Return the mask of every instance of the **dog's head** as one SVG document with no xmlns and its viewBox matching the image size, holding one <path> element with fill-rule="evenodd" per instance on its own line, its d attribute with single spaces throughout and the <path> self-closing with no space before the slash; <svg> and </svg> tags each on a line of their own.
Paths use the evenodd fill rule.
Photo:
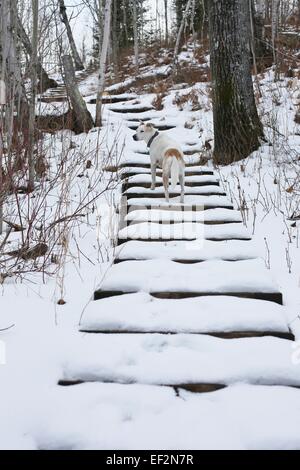
<svg viewBox="0 0 300 470">
<path fill-rule="evenodd" d="M 143 140 L 147 142 L 149 141 L 155 131 L 155 130 L 154 126 L 150 123 L 146 123 L 140 122 L 140 124 L 137 129 L 136 133 L 133 137 L 133 138 L 135 141 L 139 141 Z"/>
</svg>

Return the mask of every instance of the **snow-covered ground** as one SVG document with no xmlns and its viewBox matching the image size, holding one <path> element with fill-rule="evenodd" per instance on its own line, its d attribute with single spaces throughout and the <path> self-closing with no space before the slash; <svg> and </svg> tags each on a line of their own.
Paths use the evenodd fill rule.
<svg viewBox="0 0 300 470">
<path fill-rule="evenodd" d="M 115 336 L 109 356 L 108 337 L 90 336 L 78 332 L 78 325 L 108 327 L 119 322 L 125 328 L 157 327 L 163 331 L 170 319 L 161 299 L 150 302 L 148 292 L 177 284 L 184 287 L 188 276 L 190 288 L 214 288 L 216 279 L 226 293 L 227 286 L 238 288 L 244 276 L 250 290 L 258 286 L 272 291 L 281 290 L 285 306 L 282 311 L 276 304 L 260 310 L 261 301 L 221 298 L 208 302 L 207 298 L 200 299 L 205 315 L 197 318 L 194 298 L 181 300 L 187 310 L 184 324 L 179 311 L 174 310 L 174 330 L 187 333 L 197 329 L 229 330 L 233 325 L 253 330 L 265 327 L 284 332 L 289 327 L 300 340 L 300 258 L 299 235 L 299 181 L 300 127 L 293 121 L 300 89 L 300 81 L 287 79 L 274 83 L 271 71 L 260 82 L 259 108 L 269 141 L 246 160 L 215 171 L 229 197 L 213 195 L 208 201 L 224 202 L 221 216 L 226 217 L 227 207 L 233 204 L 241 213 L 245 226 L 237 222 L 235 230 L 253 233 L 253 239 L 243 250 L 243 241 L 219 242 L 217 252 L 213 241 L 203 240 L 197 251 L 206 262 L 187 268 L 171 261 L 175 257 L 195 255 L 186 242 L 171 242 L 161 250 L 161 259 L 135 262 L 130 273 L 122 263 L 110 269 L 116 250 L 111 243 L 117 233 L 117 217 L 115 212 L 120 196 L 120 186 L 105 192 L 84 210 L 84 218 L 71 229 L 64 262 L 54 277 L 35 272 L 17 278 L 7 278 L 0 287 L 0 352 L 6 352 L 0 360 L 1 399 L 0 404 L 0 448 L 51 449 L 205 448 L 246 449 L 268 448 L 283 449 L 300 448 L 298 425 L 300 414 L 300 390 L 286 387 L 270 387 L 266 385 L 279 378 L 285 384 L 300 385 L 299 342 L 292 348 L 288 342 L 273 338 L 230 340 L 185 335 L 164 339 L 155 334 L 153 340 Z M 127 163 L 146 163 L 145 145 L 132 139 L 134 131 L 128 128 L 128 119 L 150 118 L 154 125 L 164 124 L 177 125 L 168 133 L 181 142 L 185 149 L 204 150 L 205 141 L 213 138 L 212 117 L 208 83 L 198 83 L 193 88 L 199 95 L 200 110 L 193 111 L 189 102 L 180 109 L 174 102 L 178 96 L 187 94 L 191 89 L 171 90 L 164 100 L 164 109 L 123 115 L 112 111 L 121 107 L 117 104 L 104 106 L 104 127 L 100 132 L 92 131 L 86 136 L 75 136 L 66 131 L 55 135 L 53 158 L 61 153 L 71 141 L 101 169 L 101 162 L 110 151 L 110 164 Z M 201 378 L 213 380 L 217 366 L 229 388 L 206 394 L 193 394 L 181 390 L 178 397 L 172 388 L 155 386 L 182 378 L 195 379 L 199 361 L 203 364 Z M 105 300 L 106 316 L 100 315 L 91 299 L 98 284 L 111 286 L 114 282 L 117 287 L 122 283 L 134 293 L 143 287 L 144 294 L 131 294 L 121 313 L 131 312 L 122 323 L 117 298 Z M 81 378 L 83 373 L 107 377 L 111 366 L 124 382 L 141 378 L 144 385 L 89 383 L 65 388 L 56 386 L 62 377 Z M 68 207 L 75 208 L 90 179 L 95 179 L 94 170 L 79 168 L 81 175 L 72 185 Z M 155 94 L 138 94 L 126 105 L 151 107 Z M 88 104 L 95 92 L 95 75 L 79 86 Z M 141 242 L 132 241 L 133 245 L 116 249 L 126 259 L 141 253 Z M 58 189 L 49 194 L 49 218 L 56 203 Z M 153 380 L 143 376 L 143 369 L 153 360 Z M 234 269 L 228 260 L 241 255 L 244 259 Z M 154 286 L 147 281 L 151 268 L 156 277 Z M 201 273 L 206 266 L 210 275 L 201 280 Z M 103 172 L 103 191 L 110 176 Z M 169 364 L 172 378 L 167 382 L 165 375 Z M 205 203 L 205 196 L 196 196 L 198 205 Z M 143 254 L 151 258 L 152 243 Z M 95 105 L 87 104 L 91 113 L 95 114 Z M 14 235 L 13 247 L 19 240 L 19 235 Z M 48 113 L 50 107 L 43 104 L 43 112 Z M 137 306 L 142 310 L 143 322 L 138 314 Z M 231 231 L 227 223 L 220 230 Z M 257 261 L 256 254 L 262 255 L 264 261 Z M 181 364 L 179 351 L 184 351 L 184 357 Z M 132 206 L 142 201 L 131 199 Z M 199 155 L 186 158 L 192 162 Z M 164 277 L 166 269 L 173 275 Z M 186 369 L 186 364 L 193 364 L 194 368 Z M 164 200 L 154 199 L 159 206 Z M 145 216 L 145 210 L 135 216 Z M 65 305 L 57 304 L 62 298 Z"/>
</svg>

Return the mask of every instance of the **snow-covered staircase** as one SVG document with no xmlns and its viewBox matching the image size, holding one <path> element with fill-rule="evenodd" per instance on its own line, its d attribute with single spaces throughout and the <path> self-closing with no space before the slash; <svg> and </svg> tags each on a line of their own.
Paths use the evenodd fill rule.
<svg viewBox="0 0 300 470">
<path fill-rule="evenodd" d="M 181 389 L 197 392 L 215 391 L 239 382 L 255 385 L 300 387 L 300 375 L 291 360 L 293 335 L 289 328 L 280 290 L 265 265 L 260 252 L 244 225 L 239 211 L 235 210 L 231 201 L 220 187 L 219 180 L 212 168 L 199 165 L 197 149 L 183 146 L 186 162 L 186 193 L 184 205 L 179 203 L 179 187 L 172 192 L 169 205 L 165 202 L 162 185 L 161 170 L 157 169 L 157 188 L 150 191 L 150 169 L 149 156 L 141 151 L 124 159 L 120 166 L 123 194 L 119 210 L 120 222 L 115 260 L 94 294 L 94 301 L 89 304 L 82 318 L 79 330 L 84 333 L 80 348 L 73 360 L 68 360 L 59 384 L 70 385 L 91 382 L 135 385 L 133 384 L 173 387 L 179 394 Z M 134 115 L 147 112 L 147 106 L 128 103 L 128 97 L 121 103 L 122 95 L 112 100 L 111 111 L 124 115 L 132 129 L 136 127 Z M 175 126 L 166 122 L 161 126 L 167 129 Z"/>
</svg>

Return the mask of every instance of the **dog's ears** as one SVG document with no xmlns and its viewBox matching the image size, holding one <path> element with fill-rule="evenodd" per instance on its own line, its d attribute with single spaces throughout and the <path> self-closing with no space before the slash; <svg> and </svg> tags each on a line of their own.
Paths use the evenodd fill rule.
<svg viewBox="0 0 300 470">
<path fill-rule="evenodd" d="M 147 122 L 146 127 L 151 130 L 155 128 L 154 127 L 152 123 L 148 123 Z"/>
</svg>

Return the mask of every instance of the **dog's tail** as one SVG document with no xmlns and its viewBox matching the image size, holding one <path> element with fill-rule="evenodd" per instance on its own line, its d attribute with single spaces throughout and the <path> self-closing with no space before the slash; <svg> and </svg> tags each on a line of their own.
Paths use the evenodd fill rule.
<svg viewBox="0 0 300 470">
<path fill-rule="evenodd" d="M 179 164 L 180 164 L 178 159 L 176 158 L 172 158 L 171 171 L 171 188 L 174 189 L 177 184 L 179 180 L 179 170 L 180 172 Z"/>
</svg>

